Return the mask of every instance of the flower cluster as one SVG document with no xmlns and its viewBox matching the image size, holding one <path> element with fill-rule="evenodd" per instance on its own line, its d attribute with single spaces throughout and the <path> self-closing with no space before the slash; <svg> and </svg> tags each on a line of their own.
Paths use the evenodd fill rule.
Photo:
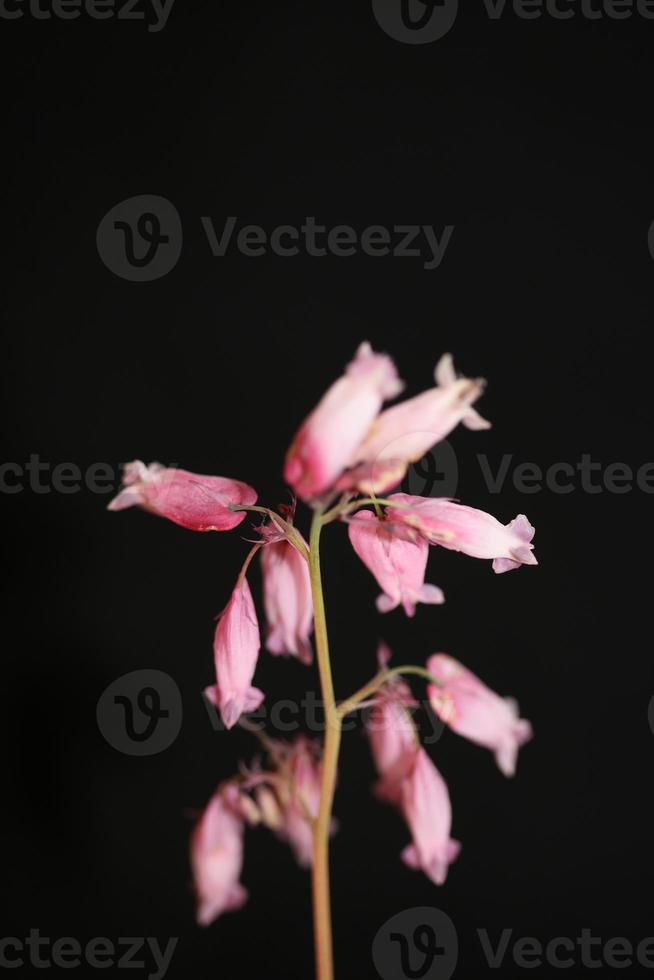
<svg viewBox="0 0 654 980">
<path fill-rule="evenodd" d="M 490 426 L 473 407 L 484 388 L 483 380 L 456 376 L 450 355 L 442 357 L 435 369 L 435 387 L 385 409 L 384 402 L 397 396 L 404 387 L 390 358 L 364 345 L 299 428 L 287 453 L 283 475 L 293 494 L 309 505 L 320 524 L 344 521 L 352 547 L 382 589 L 376 605 L 383 614 L 400 606 L 411 617 L 418 603 L 443 604 L 443 590 L 424 580 L 431 546 L 490 561 L 496 574 L 535 563 L 532 540 L 535 531 L 523 514 L 504 525 L 491 515 L 448 499 L 393 493 L 410 466 L 461 423 L 474 430 Z M 256 505 L 257 491 L 241 481 L 134 461 L 124 468 L 124 487 L 108 507 L 114 511 L 137 505 L 193 531 L 225 531 L 237 527 L 249 513 L 261 514 L 264 520 L 216 625 L 214 640 L 215 681 L 205 691 L 228 729 L 261 704 L 265 694 L 253 684 L 261 645 L 259 622 L 247 575 L 253 557 L 260 552 L 266 626 L 264 643 L 270 654 L 291 656 L 307 666 L 313 662 L 314 607 L 320 583 L 309 573 L 318 556 L 295 525 L 295 507 L 272 509 Z M 388 668 L 389 652 L 381 647 L 377 677 L 335 712 L 370 707 L 365 726 L 378 776 L 376 797 L 396 807 L 408 825 L 412 840 L 402 853 L 403 862 L 441 884 L 461 845 L 450 837 L 451 809 L 447 786 L 418 739 L 412 718 L 414 699 L 401 673 L 425 676 L 432 711 L 452 730 L 492 751 L 503 774 L 514 773 L 518 748 L 532 736 L 529 723 L 519 717 L 515 702 L 499 697 L 457 661 L 440 652 L 430 657 L 425 667 Z M 259 761 L 219 786 L 193 832 L 191 859 L 201 925 L 244 903 L 247 894 L 240 883 L 245 825 L 263 824 L 289 843 L 300 866 L 311 866 L 322 791 L 321 745 L 302 736 L 289 743 L 263 738 L 266 765 Z"/>
</svg>

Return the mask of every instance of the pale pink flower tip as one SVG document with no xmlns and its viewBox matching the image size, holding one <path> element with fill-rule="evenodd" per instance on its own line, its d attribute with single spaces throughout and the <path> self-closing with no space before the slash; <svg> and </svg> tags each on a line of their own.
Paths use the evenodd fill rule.
<svg viewBox="0 0 654 980">
<path fill-rule="evenodd" d="M 513 699 L 500 697 L 460 663 L 445 654 L 434 654 L 427 662 L 427 669 L 440 682 L 440 686 L 428 684 L 428 694 L 431 706 L 439 718 L 457 733 L 473 742 L 489 749 L 494 753 L 498 767 L 507 776 L 514 776 L 518 751 L 521 746 L 531 739 L 533 733 L 529 722 L 519 717 L 517 705 Z"/>
<path fill-rule="evenodd" d="M 450 550 L 459 551 L 469 556 L 493 561 L 493 569 L 497 574 L 517 568 L 522 564 L 537 565 L 532 542 L 535 531 L 525 515 L 519 515 L 505 526 L 493 516 L 481 510 L 460 504 L 445 498 L 432 498 L 400 493 L 391 494 L 388 499 L 400 505 L 386 509 L 386 520 L 395 526 L 396 532 L 418 538 Z"/>
<path fill-rule="evenodd" d="M 284 471 L 284 478 L 298 496 L 305 500 L 317 497 L 331 489 L 372 424 L 385 400 L 397 396 L 403 387 L 392 361 L 387 355 L 373 352 L 368 343 L 362 343 L 342 376 L 332 384 L 316 407 L 305 420 L 297 433 L 287 454 Z"/>
<path fill-rule="evenodd" d="M 157 463 L 147 466 L 139 459 L 125 465 L 123 469 L 123 488 L 109 504 L 108 509 L 114 511 L 122 510 L 134 506 L 139 506 L 188 529 L 199 531 L 222 531 L 232 529 L 240 524 L 246 516 L 245 512 L 235 512 L 230 509 L 231 505 L 253 505 L 256 501 L 257 495 L 254 489 L 243 482 L 223 477 L 196 474 L 177 468 L 167 468 Z"/>
</svg>

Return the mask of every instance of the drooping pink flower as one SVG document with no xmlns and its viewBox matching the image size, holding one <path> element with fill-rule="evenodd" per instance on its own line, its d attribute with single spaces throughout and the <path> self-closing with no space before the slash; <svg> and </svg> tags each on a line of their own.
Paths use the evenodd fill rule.
<svg viewBox="0 0 654 980">
<path fill-rule="evenodd" d="M 427 541 L 416 536 L 415 540 L 409 540 L 395 534 L 392 527 L 368 510 L 362 510 L 352 516 L 348 528 L 350 541 L 357 555 L 371 572 L 383 590 L 376 603 L 380 612 L 387 612 L 401 604 L 409 617 L 414 615 L 416 602 L 437 604 L 444 602 L 443 593 L 437 586 L 424 583 L 429 547 Z"/>
<path fill-rule="evenodd" d="M 500 697 L 457 661 L 445 654 L 434 654 L 427 662 L 427 669 L 443 686 L 428 685 L 428 694 L 432 708 L 440 719 L 458 734 L 493 751 L 499 768 L 507 776 L 514 775 L 519 747 L 533 737 L 530 722 L 519 718 L 517 706 L 512 699 Z"/>
<path fill-rule="evenodd" d="M 298 496 L 305 500 L 317 497 L 330 489 L 353 455 L 379 412 L 384 400 L 395 397 L 403 388 L 392 360 L 386 355 L 374 353 L 368 343 L 362 343 L 344 373 L 329 389 L 299 429 L 287 454 L 284 471 L 284 478 Z"/>
<path fill-rule="evenodd" d="M 320 788 L 321 766 L 315 745 L 308 739 L 299 735 L 289 747 L 280 771 L 286 782 L 282 803 L 282 823 L 278 834 L 289 843 L 298 863 L 302 867 L 309 867 L 312 862 L 313 837 L 312 822 L 317 815 L 320 801 Z"/>
<path fill-rule="evenodd" d="M 446 784 L 424 749 L 420 747 L 414 755 L 410 770 L 401 782 L 400 807 L 414 840 L 402 851 L 402 858 L 409 867 L 422 871 L 436 884 L 441 885 L 445 880 L 449 864 L 453 862 L 460 852 L 460 843 L 450 838 L 451 820 L 451 804 Z"/>
<path fill-rule="evenodd" d="M 387 508 L 385 517 L 398 528 L 408 530 L 410 536 L 418 536 L 433 544 L 477 558 L 493 560 L 493 571 L 501 573 L 518 567 L 522 564 L 538 565 L 531 543 L 535 530 L 524 514 L 519 515 L 506 526 L 486 512 L 460 504 L 444 498 L 428 498 L 401 493 L 391 494 L 388 499 L 404 506 Z"/>
<path fill-rule="evenodd" d="M 347 464 L 354 468 L 338 482 L 341 489 L 357 489 L 361 492 L 379 494 L 398 484 L 404 476 L 410 464 L 416 461 L 450 433 L 460 422 L 470 429 L 485 429 L 491 426 L 472 406 L 482 392 L 485 382 L 481 379 L 457 378 L 451 355 L 445 354 L 435 368 L 436 387 L 388 408 L 378 416 L 365 438 L 355 449 Z"/>
<path fill-rule="evenodd" d="M 214 636 L 214 657 L 216 676 L 216 685 L 205 689 L 205 695 L 219 710 L 226 728 L 231 729 L 243 712 L 252 711 L 259 707 L 264 697 L 261 691 L 251 686 L 260 647 L 260 636 L 255 607 L 247 580 L 243 578 L 237 584 L 227 605 L 219 617 Z"/>
<path fill-rule="evenodd" d="M 117 511 L 134 506 L 139 506 L 186 528 L 197 531 L 219 531 L 230 530 L 240 524 L 245 517 L 245 512 L 230 511 L 230 504 L 253 505 L 256 501 L 257 495 L 254 489 L 240 481 L 222 477 L 195 474 L 181 469 L 164 467 L 156 463 L 147 466 L 139 459 L 125 465 L 123 469 L 123 488 L 108 506 L 108 510 Z"/>
<path fill-rule="evenodd" d="M 366 720 L 366 732 L 376 770 L 380 778 L 375 786 L 375 792 L 379 799 L 392 804 L 399 804 L 401 782 L 411 768 L 413 757 L 419 746 L 416 730 L 408 709 L 417 705 L 407 684 L 398 677 L 383 685 L 376 694 Z M 383 643 L 379 645 L 378 660 L 382 669 L 388 661 L 390 653 Z"/>
<path fill-rule="evenodd" d="M 239 815 L 235 797 L 238 793 L 235 787 L 228 785 L 219 789 L 212 798 L 203 813 L 192 834 L 190 852 L 194 886 L 197 898 L 197 920 L 200 925 L 207 926 L 224 912 L 239 909 L 248 898 L 247 892 L 239 882 L 243 860 L 243 818 Z"/>
<path fill-rule="evenodd" d="M 266 646 L 273 654 L 287 654 L 295 656 L 306 665 L 312 662 L 312 651 L 309 639 L 312 631 L 313 609 L 310 579 L 307 562 L 287 540 L 283 539 L 265 545 L 261 557 L 263 577 L 263 595 L 267 626 Z"/>
</svg>

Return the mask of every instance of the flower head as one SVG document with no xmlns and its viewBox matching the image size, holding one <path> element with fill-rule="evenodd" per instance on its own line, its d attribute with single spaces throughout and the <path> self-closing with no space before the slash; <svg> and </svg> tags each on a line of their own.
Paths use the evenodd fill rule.
<svg viewBox="0 0 654 980">
<path fill-rule="evenodd" d="M 307 563 L 294 546 L 282 537 L 278 540 L 272 540 L 262 549 L 263 595 L 267 626 L 266 645 L 269 651 L 275 654 L 288 654 L 296 657 L 307 665 L 312 661 L 312 651 L 309 639 L 312 631 L 313 609 L 310 578 Z"/>
<path fill-rule="evenodd" d="M 419 743 L 415 727 L 409 710 L 417 704 L 407 684 L 398 677 L 383 685 L 376 694 L 366 720 L 366 732 L 376 770 L 380 778 L 375 786 L 375 793 L 379 799 L 395 805 L 399 802 L 402 780 L 407 775 Z M 381 669 L 388 661 L 390 654 L 384 644 L 380 644 L 377 656 Z"/>
<path fill-rule="evenodd" d="M 435 368 L 436 387 L 388 408 L 378 416 L 365 438 L 355 449 L 348 464 L 352 468 L 338 484 L 344 489 L 357 489 L 362 492 L 380 494 L 401 482 L 410 464 L 418 460 L 432 447 L 442 440 L 461 422 L 470 429 L 485 429 L 491 426 L 472 406 L 482 392 L 485 382 L 481 379 L 457 378 L 451 355 L 445 354 Z"/>
<path fill-rule="evenodd" d="M 361 510 L 351 518 L 348 529 L 350 541 L 357 555 L 372 573 L 383 591 L 376 601 L 379 612 L 387 612 L 401 604 L 408 616 L 414 616 L 416 603 L 441 603 L 445 600 L 442 592 L 437 586 L 424 583 L 429 547 L 427 542 L 419 538 L 408 540 L 393 533 L 393 528 L 384 520 L 379 519 L 371 511 Z"/>
<path fill-rule="evenodd" d="M 123 469 L 123 488 L 108 506 L 108 510 L 117 511 L 134 506 L 139 506 L 186 528 L 197 531 L 218 531 L 231 530 L 242 522 L 246 512 L 236 512 L 229 509 L 232 504 L 254 504 L 257 498 L 255 490 L 241 481 L 221 477 L 196 474 L 181 469 L 164 467 L 156 463 L 147 466 L 138 459 L 125 465 Z"/>
<path fill-rule="evenodd" d="M 451 818 L 451 804 L 446 784 L 433 763 L 422 747 L 415 752 L 409 772 L 401 781 L 400 808 L 412 834 L 413 841 L 402 853 L 402 858 L 409 867 L 422 871 L 436 884 L 441 885 L 445 880 L 449 864 L 459 855 L 461 844 L 450 838 Z"/>
<path fill-rule="evenodd" d="M 533 737 L 530 722 L 519 718 L 517 704 L 511 699 L 500 697 L 457 661 L 445 654 L 440 653 L 428 658 L 427 669 L 443 686 L 428 685 L 428 693 L 431 705 L 438 717 L 454 731 L 466 738 L 493 751 L 500 770 L 508 777 L 514 774 L 519 747 Z"/>
<path fill-rule="evenodd" d="M 384 400 L 395 397 L 403 388 L 392 361 L 387 355 L 374 353 L 368 343 L 362 343 L 341 378 L 335 381 L 299 429 L 287 454 L 283 478 L 303 500 L 317 497 L 329 490 L 348 463 L 379 412 Z"/>
<path fill-rule="evenodd" d="M 524 515 L 519 515 L 506 526 L 486 512 L 442 498 L 428 498 L 400 493 L 396 493 L 387 498 L 403 506 L 388 508 L 386 512 L 387 519 L 394 524 L 398 533 L 404 533 L 414 538 L 420 538 L 450 550 L 459 551 L 471 557 L 493 560 L 493 569 L 497 574 L 517 568 L 522 564 L 537 565 L 531 542 L 536 531 Z"/>
<path fill-rule="evenodd" d="M 243 819 L 239 812 L 238 790 L 229 784 L 219 788 L 205 809 L 193 832 L 191 840 L 191 863 L 195 890 L 197 897 L 197 922 L 205 927 L 224 912 L 240 908 L 248 898 L 247 893 L 239 881 L 243 860 Z"/>
<path fill-rule="evenodd" d="M 264 697 L 261 691 L 251 686 L 260 647 L 260 635 L 254 603 L 246 577 L 241 577 L 238 582 L 227 605 L 221 614 L 216 627 L 214 641 L 214 658 L 216 674 L 216 685 L 205 689 L 205 694 L 220 711 L 225 726 L 231 729 L 243 712 L 252 711 L 259 707 Z"/>
</svg>

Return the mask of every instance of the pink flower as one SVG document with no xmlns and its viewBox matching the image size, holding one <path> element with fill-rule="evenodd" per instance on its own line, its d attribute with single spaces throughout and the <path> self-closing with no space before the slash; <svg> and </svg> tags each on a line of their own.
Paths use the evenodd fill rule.
<svg viewBox="0 0 654 980">
<path fill-rule="evenodd" d="M 410 769 L 414 755 L 419 745 L 416 731 L 408 709 L 416 704 L 407 684 L 398 678 L 386 683 L 377 693 L 366 721 L 366 731 L 376 769 L 380 778 L 375 787 L 375 792 L 379 799 L 392 804 L 399 804 L 401 782 Z M 384 644 L 379 644 L 378 659 L 382 669 L 388 661 L 390 654 Z"/>
<path fill-rule="evenodd" d="M 409 867 L 422 871 L 436 884 L 441 885 L 445 880 L 449 864 L 458 856 L 461 844 L 450 838 L 451 818 L 451 805 L 446 784 L 424 749 L 420 747 L 415 753 L 410 771 L 401 783 L 400 807 L 411 832 L 413 841 L 402 853 L 402 858 Z"/>
<path fill-rule="evenodd" d="M 386 518 L 398 528 L 404 528 L 411 536 L 418 535 L 430 543 L 477 558 L 493 560 L 493 571 L 500 573 L 516 568 L 522 564 L 537 565 L 531 542 L 535 532 L 525 515 L 519 515 L 506 526 L 491 515 L 479 510 L 442 498 L 428 498 L 396 492 L 387 499 L 406 506 L 387 508 Z"/>
<path fill-rule="evenodd" d="M 268 628 L 266 646 L 273 654 L 292 654 L 305 664 L 311 663 L 312 651 L 309 638 L 312 631 L 313 609 L 310 579 L 307 562 L 287 540 L 279 540 L 265 545 L 262 551 L 263 592 L 264 604 Z"/>
<path fill-rule="evenodd" d="M 138 459 L 125 465 L 123 469 L 123 488 L 108 506 L 108 510 L 119 511 L 136 505 L 189 529 L 199 531 L 218 531 L 231 530 L 242 522 L 246 512 L 234 512 L 229 509 L 230 504 L 254 504 L 257 498 L 255 490 L 243 482 L 227 478 L 194 474 L 181 469 L 166 468 L 156 463 L 147 466 Z"/>
<path fill-rule="evenodd" d="M 357 555 L 372 573 L 383 591 L 377 600 L 377 608 L 382 613 L 392 610 L 401 604 L 408 616 L 414 616 L 416 603 L 441 603 L 445 601 L 442 591 L 437 587 L 424 582 L 429 547 L 427 541 L 417 537 L 413 540 L 407 540 L 394 534 L 392 526 L 379 519 L 370 511 L 365 510 L 357 512 L 350 520 L 348 530 L 351 543 Z"/>
<path fill-rule="evenodd" d="M 251 686 L 260 647 L 260 636 L 255 607 L 247 580 L 243 578 L 236 586 L 228 603 L 220 616 L 215 630 L 214 653 L 216 676 L 216 685 L 205 689 L 205 695 L 220 711 L 225 726 L 231 729 L 243 712 L 252 711 L 259 707 L 264 697 L 261 691 Z"/>
<path fill-rule="evenodd" d="M 398 484 L 402 479 L 409 465 L 422 457 L 430 448 L 443 439 L 461 422 L 470 429 L 487 429 L 491 424 L 483 419 L 472 406 L 482 392 L 485 382 L 481 379 L 456 378 L 451 355 L 445 354 L 434 369 L 437 386 L 387 409 L 379 415 L 365 438 L 355 449 L 347 463 L 355 469 L 345 475 L 339 485 L 343 489 L 357 489 L 362 492 L 379 494 Z"/>
<path fill-rule="evenodd" d="M 285 480 L 303 500 L 317 497 L 330 489 L 356 450 L 381 408 L 383 401 L 396 396 L 403 389 L 394 365 L 387 355 L 373 353 L 368 343 L 362 343 L 358 349 L 354 359 L 347 367 L 343 376 L 333 383 L 311 414 L 307 417 L 297 433 L 287 454 L 284 472 Z"/>
<path fill-rule="evenodd" d="M 320 782 L 321 768 L 315 745 L 303 736 L 299 736 L 290 747 L 285 762 L 285 773 L 287 780 L 287 787 L 282 808 L 282 825 L 279 832 L 281 837 L 288 841 L 299 865 L 308 868 L 312 862 L 313 837 L 311 821 L 317 816 L 320 799 Z"/>
<path fill-rule="evenodd" d="M 454 731 L 466 738 L 493 751 L 500 770 L 507 776 L 514 775 L 519 747 L 533 737 L 530 722 L 519 718 L 517 706 L 513 700 L 500 697 L 479 680 L 476 676 L 451 657 L 444 654 L 435 654 L 427 661 L 427 669 L 443 686 L 428 685 L 428 690 L 431 706 L 440 719 Z"/>
<path fill-rule="evenodd" d="M 239 881 L 243 860 L 243 822 L 234 806 L 238 792 L 232 785 L 218 790 L 205 809 L 193 832 L 191 840 L 191 861 L 195 892 L 197 896 L 197 920 L 200 925 L 207 926 L 224 912 L 239 909 L 249 897 Z"/>
</svg>

